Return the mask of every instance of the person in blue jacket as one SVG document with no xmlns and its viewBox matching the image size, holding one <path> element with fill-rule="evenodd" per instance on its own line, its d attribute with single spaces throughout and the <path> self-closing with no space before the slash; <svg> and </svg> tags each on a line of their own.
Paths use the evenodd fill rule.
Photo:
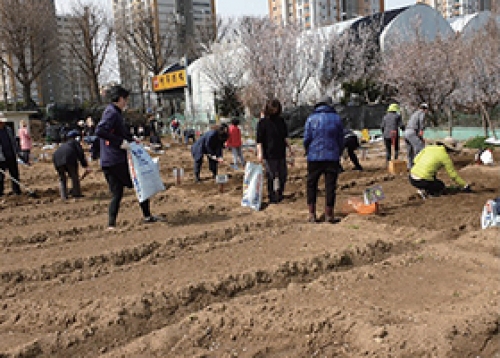
<svg viewBox="0 0 500 358">
<path fill-rule="evenodd" d="M 116 226 L 116 221 L 120 205 L 123 195 L 124 187 L 133 188 L 127 160 L 127 150 L 130 149 L 130 144 L 134 139 L 126 127 L 122 113 L 127 104 L 129 95 L 129 91 L 118 85 L 110 88 L 108 93 L 110 97 L 111 103 L 107 106 L 102 115 L 101 121 L 97 125 L 95 134 L 100 140 L 100 160 L 102 169 L 112 195 L 108 211 L 108 229 L 114 229 Z M 144 221 L 148 223 L 157 221 L 160 219 L 151 215 L 149 199 L 139 204 L 144 217 Z"/>
<path fill-rule="evenodd" d="M 323 175 L 325 176 L 326 197 L 325 216 L 325 222 L 335 223 L 339 221 L 333 217 L 333 213 L 336 196 L 336 190 L 338 175 L 340 171 L 340 157 L 343 151 L 344 145 L 344 127 L 341 119 L 333 107 L 333 102 L 330 96 L 324 96 L 316 103 L 314 111 L 308 118 L 305 125 L 304 138 L 303 142 L 307 155 L 307 201 L 309 212 L 309 222 L 317 222 L 316 213 L 316 204 L 319 178 Z"/>
<path fill-rule="evenodd" d="M 194 161 L 194 174 L 196 182 L 200 182 L 200 174 L 204 156 L 207 156 L 209 164 L 209 169 L 212 173 L 214 179 L 217 176 L 218 164 L 223 162 L 222 152 L 224 147 L 224 144 L 228 138 L 228 126 L 225 124 L 221 124 L 220 126 L 205 133 L 192 145 L 191 151 Z"/>
</svg>

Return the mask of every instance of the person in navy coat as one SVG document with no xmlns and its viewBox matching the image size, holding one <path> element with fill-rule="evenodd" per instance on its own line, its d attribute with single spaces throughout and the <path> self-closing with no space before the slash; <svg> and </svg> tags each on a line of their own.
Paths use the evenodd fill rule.
<svg viewBox="0 0 500 358">
<path fill-rule="evenodd" d="M 194 161 L 194 174 L 196 182 L 200 182 L 200 174 L 204 156 L 207 156 L 209 164 L 209 169 L 212 173 L 214 178 L 217 176 L 218 164 L 223 162 L 222 152 L 224 147 L 224 143 L 228 140 L 228 126 L 225 124 L 221 124 L 220 126 L 203 134 L 192 146 L 191 151 Z"/>
<path fill-rule="evenodd" d="M 100 139 L 100 158 L 102 170 L 112 195 L 108 210 L 108 229 L 111 230 L 115 228 L 119 209 L 125 187 L 129 188 L 133 187 L 128 164 L 127 152 L 130 148 L 130 143 L 135 140 L 127 129 L 124 120 L 122 113 L 128 104 L 129 91 L 118 85 L 110 88 L 109 93 L 111 103 L 107 106 L 102 115 L 101 121 L 97 125 L 95 134 Z M 139 203 L 144 217 L 144 222 L 149 223 L 155 222 L 161 220 L 158 217 L 151 215 L 149 199 Z"/>
</svg>

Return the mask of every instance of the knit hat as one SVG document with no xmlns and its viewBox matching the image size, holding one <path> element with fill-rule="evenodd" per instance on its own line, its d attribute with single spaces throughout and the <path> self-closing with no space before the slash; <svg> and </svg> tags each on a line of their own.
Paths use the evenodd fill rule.
<svg viewBox="0 0 500 358">
<path fill-rule="evenodd" d="M 69 138 L 75 138 L 79 136 L 81 134 L 76 130 L 72 130 L 68 132 L 66 136 Z"/>
</svg>

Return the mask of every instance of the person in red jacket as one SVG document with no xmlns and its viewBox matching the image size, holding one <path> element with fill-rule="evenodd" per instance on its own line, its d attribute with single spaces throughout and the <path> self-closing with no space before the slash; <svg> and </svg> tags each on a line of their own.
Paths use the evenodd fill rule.
<svg viewBox="0 0 500 358">
<path fill-rule="evenodd" d="M 231 149 L 233 156 L 233 169 L 238 169 L 238 161 L 244 168 L 245 164 L 245 160 L 243 156 L 242 149 L 242 145 L 241 132 L 239 128 L 240 121 L 236 118 L 232 120 L 228 130 L 229 137 L 226 143 L 227 148 Z"/>
</svg>

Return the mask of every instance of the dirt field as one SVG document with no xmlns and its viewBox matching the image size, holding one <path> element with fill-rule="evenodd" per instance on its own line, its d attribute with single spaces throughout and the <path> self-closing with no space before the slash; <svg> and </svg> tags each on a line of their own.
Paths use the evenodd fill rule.
<svg viewBox="0 0 500 358">
<path fill-rule="evenodd" d="M 143 224 L 133 190 L 126 191 L 118 220 L 118 231 L 106 232 L 108 192 L 102 173 L 96 172 L 82 181 L 85 198 L 62 203 L 58 197 L 56 174 L 51 164 L 40 162 L 31 167 L 21 166 L 21 180 L 40 194 L 40 198 L 5 196 L 0 199 L 0 357 L 393 357 L 500 357 L 500 250 L 498 229 L 480 230 L 480 213 L 486 200 L 498 196 L 500 166 L 484 167 L 472 165 L 473 153 L 463 153 L 455 159 L 461 175 L 473 184 L 474 194 L 461 193 L 422 201 L 406 177 L 387 174 L 379 148 L 370 148 L 363 173 L 350 170 L 350 163 L 340 176 L 336 212 L 343 220 L 338 224 L 308 224 L 305 197 L 305 160 L 301 154 L 289 174 L 285 202 L 256 212 L 240 206 L 243 172 L 227 170 L 231 181 L 223 194 L 209 178 L 206 162 L 202 172 L 206 179 L 202 184 L 193 184 L 191 157 L 185 147 L 173 144 L 159 159 L 167 189 L 152 199 L 153 213 L 166 216 L 166 223 Z M 386 193 L 378 216 L 345 215 L 341 210 L 347 198 L 360 197 L 365 188 L 380 184 Z M 183 183 L 177 187 L 172 176 L 172 167 L 182 167 L 187 171 Z M 323 208 L 323 196 L 318 204 L 320 213 Z M 246 153 L 247 159 L 255 159 L 251 153 Z"/>
</svg>

